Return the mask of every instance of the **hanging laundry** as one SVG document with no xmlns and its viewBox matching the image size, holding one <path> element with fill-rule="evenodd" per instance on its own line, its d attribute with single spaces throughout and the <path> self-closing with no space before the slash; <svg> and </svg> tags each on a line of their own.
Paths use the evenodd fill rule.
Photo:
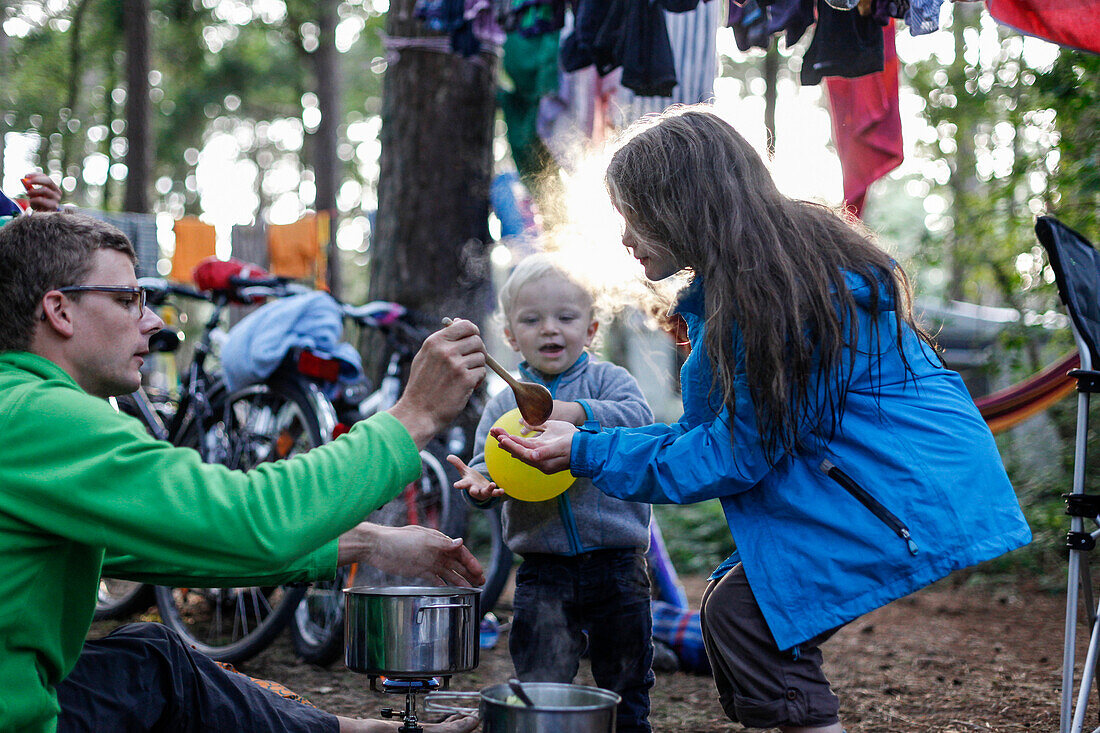
<svg viewBox="0 0 1100 733">
<path fill-rule="evenodd" d="M 498 45 L 503 41 L 503 34 L 495 19 L 491 0 L 417 0 L 413 14 L 431 31 L 450 34 L 451 47 L 454 52 L 464 57 L 472 56 L 480 51 L 483 43 Z"/>
<path fill-rule="evenodd" d="M 872 15 L 880 24 L 885 25 L 889 22 L 891 18 L 904 20 L 909 12 L 910 8 L 910 4 L 909 0 L 875 0 L 872 4 Z"/>
<path fill-rule="evenodd" d="M 503 47 L 502 68 L 512 82 L 514 89 L 498 91 L 498 99 L 507 127 L 506 137 L 511 149 L 513 159 L 521 176 L 528 184 L 545 171 L 552 158 L 537 133 L 537 121 L 541 98 L 558 90 L 558 65 L 559 33 L 555 31 L 527 38 L 518 32 L 508 34 Z"/>
<path fill-rule="evenodd" d="M 776 33 L 785 32 L 785 44 L 789 48 L 798 42 L 807 29 L 815 23 L 814 0 L 778 0 L 769 4 L 761 4 L 754 0 L 748 0 L 742 5 L 730 2 L 726 25 L 733 29 L 736 44 L 741 51 L 747 51 L 753 47 L 768 49 L 770 42 L 770 36 Z"/>
<path fill-rule="evenodd" d="M 675 65 L 662 6 L 655 2 L 633 2 L 629 0 L 612 0 L 613 10 L 596 38 L 597 68 L 602 75 L 622 65 L 621 84 L 642 96 L 670 96 L 678 82 Z M 609 50 L 610 62 L 601 64 L 599 58 L 603 49 Z M 612 17 L 618 17 L 618 26 L 612 25 Z"/>
<path fill-rule="evenodd" d="M 192 277 L 193 270 L 202 260 L 215 255 L 215 229 L 213 225 L 203 222 L 194 216 L 185 216 L 175 222 L 173 227 L 176 242 L 173 256 L 170 278 L 178 282 L 187 283 L 193 282 Z"/>
<path fill-rule="evenodd" d="M 266 269 L 269 265 L 269 258 L 266 227 L 262 221 L 244 225 L 233 225 L 230 237 L 232 256 L 245 262 L 254 264 Z"/>
<path fill-rule="evenodd" d="M 566 5 L 565 0 L 496 0 L 499 7 L 497 17 L 500 25 L 506 33 L 517 32 L 528 38 L 555 31 L 560 31 L 564 25 Z"/>
<path fill-rule="evenodd" d="M 939 22 L 940 10 L 943 0 L 910 0 L 910 5 L 905 14 L 905 20 L 910 33 L 914 36 L 932 33 L 939 29 Z"/>
<path fill-rule="evenodd" d="M 1023 33 L 1062 45 L 1094 53 L 1100 53 L 1100 3 L 1095 0 L 1060 0 L 1056 2 L 1049 0 L 985 0 L 991 16 L 998 22 L 1009 26 Z"/>
<path fill-rule="evenodd" d="M 902 133 L 899 102 L 899 65 L 894 42 L 894 26 L 892 22 L 881 30 L 884 53 L 883 71 L 853 79 L 828 77 L 825 82 L 832 119 L 834 140 L 841 163 L 845 201 L 858 217 L 862 216 L 868 188 L 874 182 L 902 163 L 903 159 Z"/>
<path fill-rule="evenodd" d="M 595 63 L 595 56 L 593 48 L 597 34 L 605 20 L 611 5 L 608 0 L 577 0 L 573 7 L 573 24 L 572 31 L 565 34 L 561 41 L 560 60 L 562 68 L 567 72 L 573 72 L 591 65 Z"/>
<path fill-rule="evenodd" d="M 716 35 L 722 16 L 722 4 L 717 0 L 709 0 L 686 12 L 676 13 L 666 9 L 665 17 L 668 34 L 672 48 L 678 83 L 673 95 L 662 97 L 637 95 L 625 88 L 619 93 L 617 101 L 625 111 L 626 124 L 648 114 L 661 112 L 674 104 L 694 104 L 710 100 L 714 95 L 714 83 L 718 69 L 718 61 Z"/>
<path fill-rule="evenodd" d="M 871 15 L 863 16 L 859 12 L 836 10 L 823 0 L 817 0 L 817 10 L 818 18 L 814 36 L 804 55 L 801 73 L 801 83 L 805 86 L 817 85 L 824 77 L 833 76 L 852 78 L 882 71 L 884 55 L 882 26 Z"/>
<path fill-rule="evenodd" d="M 493 0 L 465 0 L 464 18 L 470 23 L 475 37 L 482 44 L 498 48 L 505 41 L 505 32 L 498 22 Z"/>
<path fill-rule="evenodd" d="M 327 247 L 329 243 L 329 218 L 327 212 L 322 211 L 315 214 L 308 214 L 292 224 L 280 225 L 269 225 L 267 231 L 270 269 L 273 274 L 300 280 L 311 281 L 317 289 L 323 289 L 325 285 Z"/>
<path fill-rule="evenodd" d="M 623 91 L 619 84 L 621 68 L 601 77 L 593 65 L 570 73 L 560 72 L 557 93 L 543 97 L 540 103 L 537 125 L 539 137 L 562 169 L 572 172 L 580 154 L 589 147 L 598 146 L 604 142 L 612 130 L 625 127 L 625 120 L 616 101 Z"/>
<path fill-rule="evenodd" d="M 517 259 L 538 251 L 538 240 L 540 229 L 535 210 L 535 204 L 530 193 L 520 180 L 517 173 L 511 171 L 494 176 L 490 186 L 490 201 L 492 209 L 501 225 L 500 239 L 514 254 Z"/>
<path fill-rule="evenodd" d="M 655 0 L 578 0 L 574 12 L 574 30 L 563 39 L 561 50 L 561 62 L 563 70 L 573 72 L 593 64 L 602 76 L 622 66 L 621 84 L 643 96 L 669 96 L 678 82 L 663 12 L 664 4 Z"/>
</svg>

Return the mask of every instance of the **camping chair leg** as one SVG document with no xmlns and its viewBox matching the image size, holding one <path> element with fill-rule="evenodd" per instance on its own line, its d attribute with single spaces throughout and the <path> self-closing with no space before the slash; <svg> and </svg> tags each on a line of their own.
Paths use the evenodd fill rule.
<svg viewBox="0 0 1100 733">
<path fill-rule="evenodd" d="M 1079 563 L 1081 588 L 1084 594 L 1083 603 L 1084 608 L 1087 612 L 1087 626 L 1094 629 L 1100 610 L 1095 604 L 1089 567 L 1089 558 L 1086 554 Z M 1098 709 L 1100 709 L 1100 676 L 1096 675 L 1100 667 L 1100 657 L 1097 658 L 1097 666 L 1092 672 L 1097 683 Z"/>
<path fill-rule="evenodd" d="M 1067 589 L 1062 685 L 1062 698 L 1059 733 L 1068 733 L 1073 701 L 1077 614 L 1078 598 L 1081 578 L 1079 569 L 1081 564 L 1080 552 L 1072 549 L 1069 554 L 1069 565 Z"/>
<path fill-rule="evenodd" d="M 1087 702 L 1093 682 L 1096 678 L 1098 645 L 1100 638 L 1100 609 L 1094 610 L 1090 601 L 1088 608 L 1090 634 L 1088 652 L 1082 672 L 1081 686 L 1078 695 L 1076 707 L 1070 707 L 1072 701 L 1078 590 L 1081 584 L 1085 585 L 1087 596 L 1092 598 L 1091 579 L 1088 569 L 1087 549 L 1071 548 L 1070 552 L 1067 591 L 1067 605 L 1063 676 L 1062 733 L 1066 733 L 1066 717 L 1072 709 L 1071 733 L 1080 733 L 1083 729 Z M 1078 403 L 1072 490 L 1074 494 L 1084 494 L 1084 472 L 1086 456 L 1090 394 L 1081 390 L 1078 394 Z M 1091 369 L 1091 360 L 1075 328 L 1074 333 L 1084 365 Z M 1084 533 L 1084 519 L 1080 516 L 1071 516 L 1071 533 Z"/>
<path fill-rule="evenodd" d="M 1100 617 L 1097 622 L 1092 626 L 1089 645 L 1076 706 L 1071 727 L 1071 733 L 1079 733 L 1083 730 L 1088 698 L 1094 680 L 1100 649 Z"/>
</svg>

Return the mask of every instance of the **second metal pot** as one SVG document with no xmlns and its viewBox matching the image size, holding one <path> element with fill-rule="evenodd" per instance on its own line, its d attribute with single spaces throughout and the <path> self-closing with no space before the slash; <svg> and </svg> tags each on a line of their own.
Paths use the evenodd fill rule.
<svg viewBox="0 0 1100 733">
<path fill-rule="evenodd" d="M 475 669 L 479 661 L 479 589 L 456 587 L 360 587 L 345 588 L 345 664 L 352 671 L 390 677 L 419 678 L 450 675 Z"/>
<path fill-rule="evenodd" d="M 528 707 L 516 697 L 508 683 L 486 687 L 480 692 L 433 692 L 426 697 L 425 710 L 429 712 L 445 713 L 480 714 L 483 733 L 616 733 L 616 707 L 621 698 L 614 692 L 600 688 L 572 684 L 550 683 L 523 683 L 522 687 L 534 704 Z M 477 704 L 477 709 L 462 705 L 462 703 Z"/>
</svg>

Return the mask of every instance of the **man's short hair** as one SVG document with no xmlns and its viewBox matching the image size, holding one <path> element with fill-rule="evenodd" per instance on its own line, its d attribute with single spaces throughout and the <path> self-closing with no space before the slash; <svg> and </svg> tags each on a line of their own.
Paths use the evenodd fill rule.
<svg viewBox="0 0 1100 733">
<path fill-rule="evenodd" d="M 92 268 L 94 253 L 101 249 L 110 249 L 124 253 L 136 264 L 136 252 L 126 236 L 114 226 L 85 215 L 66 212 L 25 215 L 0 228 L 0 315 L 0 351 L 28 350 L 31 346 L 36 320 L 40 313 L 42 297 L 51 289 L 81 284 Z"/>
</svg>

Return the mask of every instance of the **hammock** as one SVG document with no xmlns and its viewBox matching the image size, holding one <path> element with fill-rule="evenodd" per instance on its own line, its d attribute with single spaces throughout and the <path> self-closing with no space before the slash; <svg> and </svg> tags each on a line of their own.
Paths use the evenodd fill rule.
<svg viewBox="0 0 1100 733">
<path fill-rule="evenodd" d="M 975 400 L 981 414 L 994 434 L 1007 430 L 1062 399 L 1075 389 L 1077 380 L 1067 374 L 1069 370 L 1078 368 L 1080 364 L 1079 354 L 1074 352 L 1024 381 Z"/>
</svg>

